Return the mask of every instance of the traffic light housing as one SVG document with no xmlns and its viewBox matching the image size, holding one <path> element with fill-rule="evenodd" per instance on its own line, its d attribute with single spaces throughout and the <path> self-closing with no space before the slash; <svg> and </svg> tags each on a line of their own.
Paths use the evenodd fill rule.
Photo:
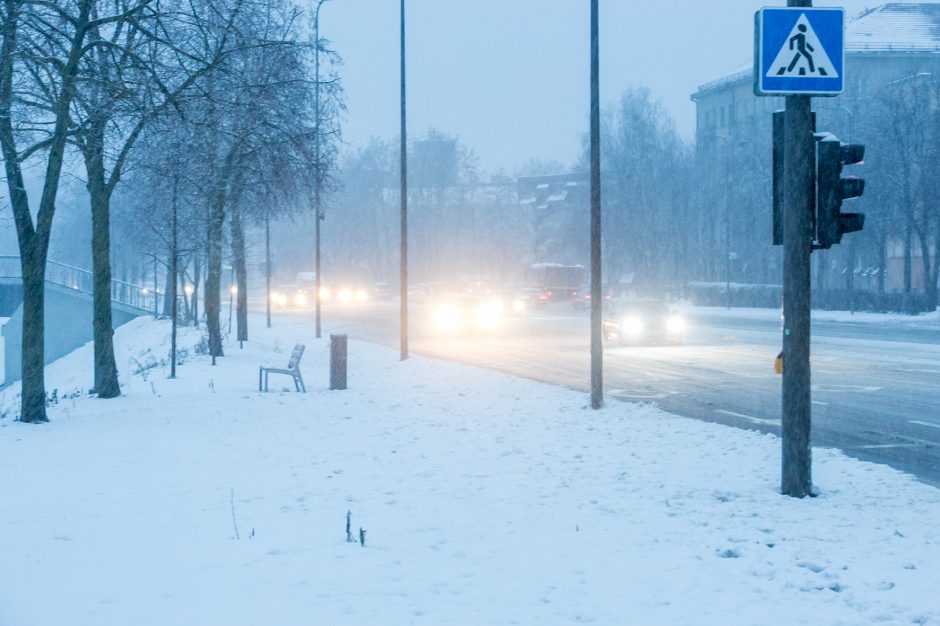
<svg viewBox="0 0 940 626">
<path fill-rule="evenodd" d="M 772 245 L 783 245 L 783 215 L 784 193 L 784 128 L 784 121 L 785 111 L 779 110 L 774 112 L 772 118 L 773 122 L 772 181 Z M 815 233 L 815 200 L 813 196 L 809 210 L 810 232 Z M 811 112 L 811 126 L 816 138 L 816 112 Z M 813 183 L 815 187 L 815 177 Z"/>
<path fill-rule="evenodd" d="M 830 135 L 816 142 L 816 205 L 817 209 L 816 222 L 816 249 L 827 249 L 840 242 L 844 234 L 862 230 L 864 223 L 864 213 L 841 213 L 842 201 L 860 196 L 864 193 L 865 180 L 854 177 L 842 177 L 843 166 L 861 163 L 864 157 L 865 147 L 860 144 L 844 144 L 836 136 Z"/>
</svg>

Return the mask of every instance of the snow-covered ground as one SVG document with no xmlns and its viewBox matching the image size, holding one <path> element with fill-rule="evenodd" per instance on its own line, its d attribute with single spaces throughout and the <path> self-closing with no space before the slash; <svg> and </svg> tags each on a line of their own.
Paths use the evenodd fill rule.
<svg viewBox="0 0 940 626">
<path fill-rule="evenodd" d="M 89 345 L 47 368 L 48 388 L 58 390 L 46 426 L 14 423 L 18 385 L 2 391 L 0 429 L 0 625 L 11 626 L 442 624 L 831 625 L 940 623 L 940 492 L 888 467 L 859 462 L 832 450 L 815 449 L 814 476 L 820 497 L 800 501 L 778 495 L 780 444 L 775 437 L 672 416 L 650 407 L 611 401 L 602 411 L 591 411 L 583 394 L 472 367 L 420 358 L 399 363 L 397 351 L 358 342 L 350 343 L 348 391 L 328 391 L 328 340 L 314 340 L 310 321 L 280 321 L 268 331 L 255 319 L 253 340 L 242 350 L 232 345 L 215 368 L 195 349 L 201 335 L 187 328 L 180 339 L 188 353 L 175 381 L 166 378 L 167 323 L 140 319 L 116 331 L 125 396 L 104 402 L 81 394 L 91 381 Z M 272 393 L 257 392 L 257 367 L 262 362 L 283 365 L 295 341 L 308 345 L 302 364 L 309 393 L 288 392 L 289 378 L 272 376 Z M 365 546 L 346 542 L 346 511 L 351 511 L 353 535 L 365 528 Z"/>
</svg>

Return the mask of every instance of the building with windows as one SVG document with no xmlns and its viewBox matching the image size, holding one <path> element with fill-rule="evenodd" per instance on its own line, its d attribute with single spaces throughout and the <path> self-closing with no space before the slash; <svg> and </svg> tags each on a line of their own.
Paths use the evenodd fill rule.
<svg viewBox="0 0 940 626">
<path fill-rule="evenodd" d="M 887 3 L 846 19 L 845 91 L 841 96 L 812 98 L 819 131 L 834 132 L 842 141 L 866 144 L 866 162 L 855 174 L 866 179 L 866 193 L 845 209 L 866 212 L 865 230 L 848 236 L 830 251 L 814 254 L 816 287 L 828 288 L 867 288 L 888 292 L 929 289 L 930 280 L 936 285 L 936 241 L 940 231 L 940 206 L 936 203 L 940 132 L 940 3 Z M 743 259 L 740 264 L 779 263 L 779 251 L 770 247 L 770 161 L 772 112 L 784 108 L 783 97 L 755 97 L 751 63 L 718 79 L 701 85 L 691 97 L 696 105 L 696 150 L 699 163 L 712 168 L 714 202 L 730 213 L 733 224 L 724 235 L 716 219 L 716 256 L 729 249 L 759 258 Z M 744 251 L 742 242 L 754 240 L 762 244 Z M 726 175 L 734 192 L 731 199 L 726 188 Z M 733 279 L 749 280 L 743 273 Z"/>
</svg>

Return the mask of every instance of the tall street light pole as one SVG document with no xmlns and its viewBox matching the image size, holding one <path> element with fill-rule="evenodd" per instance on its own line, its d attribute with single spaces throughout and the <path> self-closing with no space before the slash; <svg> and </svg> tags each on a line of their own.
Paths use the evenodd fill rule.
<svg viewBox="0 0 940 626">
<path fill-rule="evenodd" d="M 600 145 L 598 11 L 598 0 L 591 0 L 590 17 L 591 40 L 590 95 L 590 145 L 591 189 L 591 400 L 592 408 L 597 409 L 603 407 L 603 362 L 602 313 L 603 297 L 601 291 L 601 201 L 600 176 Z"/>
<path fill-rule="evenodd" d="M 401 119 L 400 191 L 401 203 L 400 289 L 400 359 L 405 360 L 409 357 L 408 342 L 408 254 L 407 231 L 407 146 L 406 123 L 406 81 L 405 48 L 405 0 L 401 0 L 400 5 L 400 109 Z"/>
<path fill-rule="evenodd" d="M 321 159 L 320 100 L 320 49 L 319 26 L 319 13 L 321 6 L 328 0 L 317 0 L 314 17 L 315 59 L 315 164 L 314 197 L 315 219 L 315 337 L 321 339 L 321 223 L 323 216 L 321 209 Z"/>
<path fill-rule="evenodd" d="M 265 270 L 266 292 L 266 327 L 271 329 L 271 299 L 272 295 L 271 288 L 271 264 L 270 241 L 270 216 L 269 209 L 265 208 Z"/>
<path fill-rule="evenodd" d="M 725 189 L 725 233 L 724 233 L 725 245 L 726 309 L 731 309 L 732 297 L 730 285 L 731 269 L 731 248 L 730 244 L 731 236 L 731 213 L 732 195 L 731 191 L 732 187 L 731 174 L 731 155 L 732 145 L 729 140 L 726 145 L 725 166 L 726 170 L 725 175 L 726 188 Z"/>
</svg>

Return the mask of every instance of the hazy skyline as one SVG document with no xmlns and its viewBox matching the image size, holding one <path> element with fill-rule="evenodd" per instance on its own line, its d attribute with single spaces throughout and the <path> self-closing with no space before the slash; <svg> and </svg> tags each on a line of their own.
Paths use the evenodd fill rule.
<svg viewBox="0 0 940 626">
<path fill-rule="evenodd" d="M 457 136 L 476 153 L 483 170 L 514 169 L 530 158 L 574 163 L 579 157 L 588 122 L 589 2 L 566 0 L 482 0 L 470 3 L 435 0 L 406 0 L 408 111 L 408 138 L 420 138 L 432 127 Z M 600 1 L 601 105 L 613 104 L 628 87 L 645 86 L 665 105 L 682 137 L 690 141 L 694 135 L 694 105 L 689 98 L 699 85 L 720 77 L 751 62 L 754 12 L 763 6 L 785 4 L 750 0 L 727 0 L 717 3 L 681 0 L 660 4 L 605 0 Z M 344 139 L 350 149 L 362 145 L 373 136 L 390 139 L 399 133 L 399 3 L 393 0 L 330 0 L 320 10 L 320 35 L 329 39 L 345 61 L 340 73 L 347 93 L 348 112 L 343 125 Z M 865 9 L 883 4 L 869 0 L 817 1 L 814 6 L 844 6 L 848 18 Z"/>
</svg>

